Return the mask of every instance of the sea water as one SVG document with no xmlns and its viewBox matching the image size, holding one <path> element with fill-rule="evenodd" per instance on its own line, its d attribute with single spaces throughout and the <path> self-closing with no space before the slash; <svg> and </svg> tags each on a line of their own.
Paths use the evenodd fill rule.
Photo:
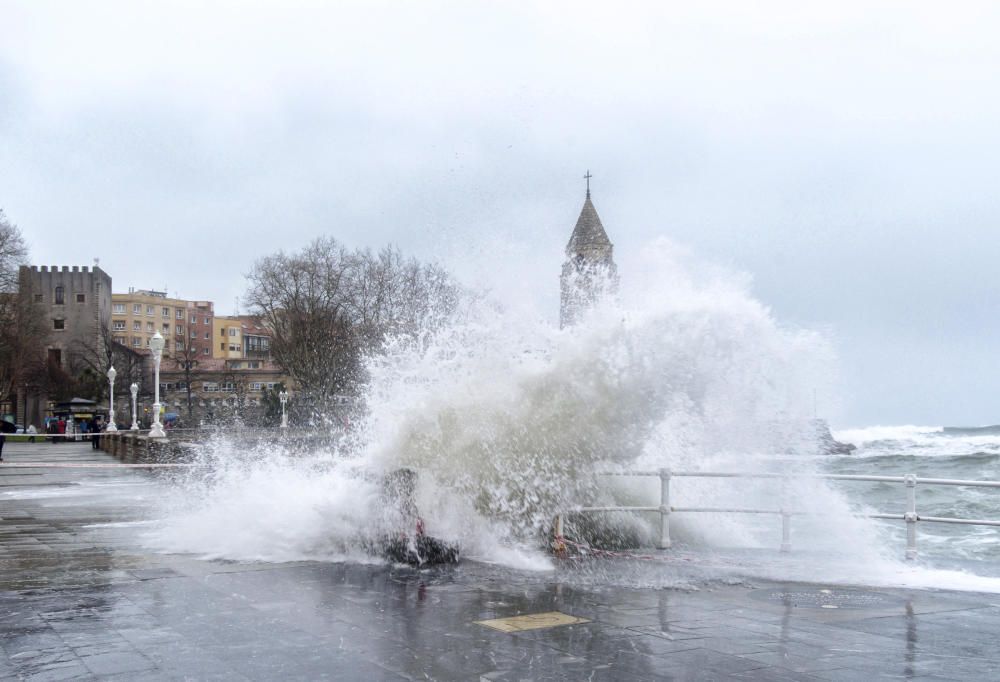
<svg viewBox="0 0 1000 682">
<path fill-rule="evenodd" d="M 416 500 L 429 534 L 461 545 L 464 558 L 517 571 L 561 572 L 565 579 L 661 586 L 758 577 L 1000 589 L 1000 582 L 971 576 L 967 566 L 903 563 L 899 528 L 864 518 L 858 512 L 901 510 L 904 492 L 863 485 L 850 489 L 808 476 L 833 471 L 904 473 L 914 455 L 877 440 L 858 439 L 859 454 L 843 458 L 819 457 L 809 428 L 816 394 L 836 395 L 836 360 L 832 346 L 821 334 L 784 325 L 750 294 L 746 278 L 698 262 L 661 240 L 645 247 L 618 295 L 601 303 L 574 328 L 560 330 L 545 318 L 482 296 L 471 297 L 448 322 L 416 334 L 389 339 L 370 360 L 366 412 L 336 444 L 306 454 L 286 452 L 279 443 L 247 452 L 235 438 L 220 436 L 198 449 L 203 467 L 164 491 L 150 514 L 156 522 L 142 536 L 156 550 L 244 561 L 379 561 L 365 550 L 385 523 L 379 479 L 398 466 L 420 471 Z M 780 522 L 774 515 L 679 513 L 670 517 L 675 549 L 657 558 L 619 564 L 559 564 L 547 552 L 555 516 L 581 505 L 658 505 L 657 480 L 603 475 L 661 469 L 800 474 L 791 480 L 676 478 L 670 503 L 680 507 L 791 508 L 805 513 L 794 518 L 792 554 L 779 554 Z M 656 516 L 610 514 L 605 522 L 649 542 L 658 531 Z M 995 554 L 996 535 L 975 532 L 961 543 L 962 559 Z M 928 558 L 948 554 L 947 530 L 924 538 Z M 946 497 L 920 499 L 920 510 L 928 514 L 966 491 L 946 491 Z M 977 510 L 978 496 L 967 501 L 969 513 Z"/>
<path fill-rule="evenodd" d="M 1000 480 L 1000 431 L 980 434 L 974 429 L 966 430 L 911 426 L 846 429 L 836 432 L 836 438 L 858 445 L 858 450 L 850 455 L 825 458 L 821 463 L 824 473 L 901 476 L 912 473 L 919 477 L 970 480 Z M 958 525 L 938 523 L 919 523 L 918 550 L 925 558 L 938 562 L 981 562 L 983 570 L 996 571 L 1000 564 L 1000 527 Z M 922 516 L 1000 520 L 1000 489 L 964 486 L 918 485 L 916 493 L 916 510 Z M 901 484 L 852 482 L 835 484 L 852 503 L 890 513 L 902 513 L 905 509 L 905 490 Z M 895 541 L 903 542 L 903 523 L 886 523 Z"/>
</svg>

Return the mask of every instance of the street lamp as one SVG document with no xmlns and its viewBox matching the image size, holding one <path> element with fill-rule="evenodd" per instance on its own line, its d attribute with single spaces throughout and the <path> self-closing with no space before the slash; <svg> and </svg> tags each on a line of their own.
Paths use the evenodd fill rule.
<svg viewBox="0 0 1000 682">
<path fill-rule="evenodd" d="M 160 365 L 165 342 L 159 331 L 157 331 L 150 341 L 150 347 L 154 362 L 154 402 L 153 406 L 154 416 L 154 421 L 149 432 L 149 436 L 153 438 L 162 438 L 166 437 L 160 422 L 159 377 Z"/>
<path fill-rule="evenodd" d="M 132 383 L 130 388 L 132 399 L 132 422 L 131 431 L 136 431 L 140 429 L 137 421 L 137 403 L 138 383 Z"/>
<path fill-rule="evenodd" d="M 116 371 L 112 365 L 107 372 L 107 376 L 109 380 L 110 389 L 109 398 L 109 422 L 105 432 L 116 432 L 117 428 L 114 421 L 114 407 L 113 403 L 114 391 L 114 383 L 116 375 Z"/>
<path fill-rule="evenodd" d="M 289 396 L 288 391 L 281 391 L 279 394 L 279 398 L 282 409 L 281 428 L 288 428 L 288 423 L 287 419 L 286 406 Z"/>
</svg>

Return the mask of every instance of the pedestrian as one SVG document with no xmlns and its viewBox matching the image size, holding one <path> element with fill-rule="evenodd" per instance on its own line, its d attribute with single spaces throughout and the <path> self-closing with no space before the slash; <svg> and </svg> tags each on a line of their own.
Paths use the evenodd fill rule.
<svg viewBox="0 0 1000 682">
<path fill-rule="evenodd" d="M 101 423 L 96 417 L 92 419 L 90 427 L 92 449 L 100 449 L 100 439 Z"/>
<path fill-rule="evenodd" d="M 65 441 L 66 427 L 66 420 L 60 417 L 57 423 L 57 429 L 59 443 Z"/>
<path fill-rule="evenodd" d="M 3 460 L 2 454 L 4 443 L 5 443 L 6 435 L 1 429 L 0 431 L 0 462 L 4 461 Z"/>
<path fill-rule="evenodd" d="M 26 433 L 29 435 L 29 442 L 34 443 L 36 434 L 37 434 L 37 430 L 33 423 L 28 426 Z"/>
</svg>

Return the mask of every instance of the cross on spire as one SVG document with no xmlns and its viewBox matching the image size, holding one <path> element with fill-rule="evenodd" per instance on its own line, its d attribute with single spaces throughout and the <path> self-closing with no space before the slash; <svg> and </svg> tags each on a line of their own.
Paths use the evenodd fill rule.
<svg viewBox="0 0 1000 682">
<path fill-rule="evenodd" d="M 587 186 L 587 197 L 591 196 L 590 195 L 590 188 L 589 183 L 590 179 L 592 176 L 589 171 L 589 169 L 588 169 L 584 177 L 585 180 L 586 178 Z"/>
</svg>

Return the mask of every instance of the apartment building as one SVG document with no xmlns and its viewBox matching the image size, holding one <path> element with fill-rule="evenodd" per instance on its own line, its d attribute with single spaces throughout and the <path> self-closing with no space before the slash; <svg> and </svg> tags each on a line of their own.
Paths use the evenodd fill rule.
<svg viewBox="0 0 1000 682">
<path fill-rule="evenodd" d="M 270 361 L 241 359 L 231 360 L 210 358 L 199 362 L 188 371 L 179 363 L 172 359 L 165 361 L 160 374 L 160 386 L 161 398 L 168 411 L 178 413 L 185 425 L 192 426 L 202 421 L 229 417 L 238 414 L 252 423 L 259 422 L 262 414 L 264 392 L 276 390 L 279 385 L 289 390 L 292 385 L 288 376 L 276 365 Z M 188 382 L 190 382 L 191 406 L 195 424 L 189 423 L 187 411 Z"/>
<path fill-rule="evenodd" d="M 130 289 L 128 293 L 112 294 L 111 328 L 113 337 L 117 342 L 137 351 L 148 350 L 153 335 L 158 331 L 165 339 L 164 351 L 167 356 L 190 347 L 198 356 L 211 357 L 212 328 L 214 315 L 212 301 L 192 301 L 168 297 L 166 292 Z"/>
<path fill-rule="evenodd" d="M 217 316 L 214 323 L 212 352 L 213 358 L 231 361 L 229 362 L 244 360 L 243 366 L 248 369 L 258 368 L 271 359 L 271 332 L 252 317 L 245 316 Z"/>
</svg>

